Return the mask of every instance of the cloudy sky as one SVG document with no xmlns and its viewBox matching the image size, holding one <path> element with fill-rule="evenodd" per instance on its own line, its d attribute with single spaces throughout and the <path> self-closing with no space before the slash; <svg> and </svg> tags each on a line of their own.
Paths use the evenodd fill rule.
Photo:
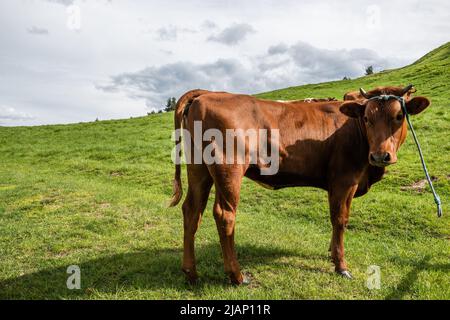
<svg viewBox="0 0 450 320">
<path fill-rule="evenodd" d="M 361 76 L 366 66 L 373 65 L 376 71 L 401 66 L 412 62 L 432 49 L 448 41 L 450 26 L 450 2 L 446 0 L 375 1 L 261 0 L 88 0 L 0 0 L 0 125 L 28 125 L 78 122 L 139 116 L 162 108 L 166 99 L 172 96 L 178 97 L 188 89 L 199 88 L 245 93 L 255 93 L 295 85 Z"/>
</svg>

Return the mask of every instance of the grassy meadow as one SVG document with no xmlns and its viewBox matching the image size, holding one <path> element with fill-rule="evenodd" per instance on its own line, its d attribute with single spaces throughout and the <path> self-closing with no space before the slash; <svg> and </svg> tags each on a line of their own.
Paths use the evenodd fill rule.
<svg viewBox="0 0 450 320">
<path fill-rule="evenodd" d="M 194 287 L 185 283 L 181 268 L 183 230 L 181 208 L 167 208 L 174 171 L 170 155 L 173 145 L 170 138 L 173 127 L 173 113 L 158 114 L 140 118 L 75 124 L 32 127 L 0 127 L 0 299 L 450 299 L 450 44 L 446 43 L 410 66 L 356 79 L 288 88 L 258 95 L 266 99 L 297 99 L 311 97 L 342 97 L 346 91 L 383 85 L 415 84 L 418 94 L 429 97 L 433 104 L 421 114 L 412 118 L 430 171 L 435 178 L 435 187 L 443 202 L 443 218 L 437 219 L 434 201 L 428 187 L 420 186 L 424 176 L 411 134 L 399 152 L 399 161 L 369 193 L 353 202 L 349 228 L 346 234 L 346 258 L 354 278 L 350 281 L 336 275 L 327 253 L 331 232 L 326 191 L 310 188 L 293 188 L 276 191 L 267 190 L 248 180 L 244 180 L 236 230 L 236 242 L 241 268 L 253 278 L 251 286 L 231 286 L 224 273 L 218 236 L 212 213 L 213 192 L 196 239 L 197 267 L 202 281 Z M 371 291 L 365 285 L 367 267 L 375 264 L 381 268 L 381 289 Z M 67 290 L 67 268 L 70 264 L 81 267 L 81 290 Z"/>
</svg>

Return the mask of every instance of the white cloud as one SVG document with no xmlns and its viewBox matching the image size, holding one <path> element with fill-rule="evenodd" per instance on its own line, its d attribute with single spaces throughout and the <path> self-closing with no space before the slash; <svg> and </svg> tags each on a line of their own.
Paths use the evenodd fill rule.
<svg viewBox="0 0 450 320">
<path fill-rule="evenodd" d="M 0 122 L 9 121 L 22 121 L 33 120 L 35 117 L 28 114 L 24 112 L 17 111 L 15 108 L 7 106 L 1 105 L 0 106 Z"/>
<path fill-rule="evenodd" d="M 206 19 L 208 20 L 206 20 L 202 23 L 201 28 L 208 30 L 218 29 L 216 28 L 218 28 L 217 24 L 213 21 Z"/>
<path fill-rule="evenodd" d="M 221 43 L 227 45 L 236 45 L 242 41 L 245 40 L 248 35 L 256 32 L 254 28 L 249 24 L 247 23 L 236 23 L 215 34 L 208 37 L 208 41 L 213 41 Z"/>
<path fill-rule="evenodd" d="M 159 40 L 168 41 L 172 40 L 173 41 L 177 39 L 178 31 L 178 30 L 175 26 L 171 25 L 169 25 L 171 26 L 163 27 L 157 30 L 157 32 Z"/>
<path fill-rule="evenodd" d="M 27 29 L 28 33 L 35 35 L 48 35 L 49 33 L 49 31 L 48 30 L 44 28 L 40 28 L 35 26 L 32 27 Z"/>
<path fill-rule="evenodd" d="M 336 50 L 320 49 L 303 42 L 299 42 L 291 46 L 283 44 L 272 46 L 267 50 L 267 54 L 250 57 L 246 60 L 234 59 L 219 59 L 213 62 L 197 64 L 189 62 L 179 62 L 150 67 L 144 69 L 137 72 L 127 72 L 112 77 L 108 83 L 96 87 L 101 90 L 112 93 L 122 92 L 133 99 L 145 100 L 147 106 L 152 109 L 161 108 L 168 97 L 178 97 L 186 91 L 196 88 L 246 93 L 253 93 L 306 83 L 313 83 L 331 80 L 341 79 L 345 76 L 352 77 L 362 76 L 366 67 L 372 65 L 377 70 L 391 67 L 396 64 L 395 59 L 379 57 L 375 52 L 367 49 Z"/>
<path fill-rule="evenodd" d="M 167 25 L 169 26 L 164 26 L 156 30 L 157 38 L 157 40 L 164 41 L 176 41 L 178 38 L 180 34 L 192 33 L 196 33 L 197 31 L 196 30 L 182 27 L 178 27 L 173 25 Z"/>
<path fill-rule="evenodd" d="M 43 0 L 52 3 L 58 4 L 66 6 L 68 6 L 72 5 L 77 4 L 77 0 Z M 93 1 L 97 1 L 108 2 L 109 3 L 113 1 L 111 0 L 95 0 Z M 87 0 L 82 0 L 85 1 Z"/>
<path fill-rule="evenodd" d="M 74 0 L 45 0 L 52 3 L 61 4 L 65 6 L 73 5 L 72 4 L 76 1 Z"/>
<path fill-rule="evenodd" d="M 222 90 L 239 91 L 244 92 L 252 89 L 248 84 L 250 79 L 245 78 L 253 76 L 237 59 L 220 59 L 212 63 L 200 64 L 196 64 L 188 62 L 180 62 L 154 67 L 149 67 L 134 73 L 125 73 L 113 76 L 110 82 L 106 84 L 98 86 L 98 89 L 108 92 L 122 92 L 134 99 L 142 99 L 146 101 L 146 105 L 151 109 L 161 109 L 167 98 L 173 96 L 177 97 L 182 93 L 188 89 L 200 87 L 212 90 Z"/>
</svg>

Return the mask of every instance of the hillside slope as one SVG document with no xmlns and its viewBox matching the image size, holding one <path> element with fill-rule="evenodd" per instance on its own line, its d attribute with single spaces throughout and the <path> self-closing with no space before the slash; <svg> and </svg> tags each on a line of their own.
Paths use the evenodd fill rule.
<svg viewBox="0 0 450 320">
<path fill-rule="evenodd" d="M 432 106 L 413 119 L 431 174 L 436 177 L 435 186 L 444 204 L 444 218 L 436 219 L 436 206 L 428 189 L 421 187 L 424 178 L 416 149 L 410 136 L 399 153 L 399 162 L 388 169 L 386 177 L 365 196 L 355 200 L 346 237 L 346 256 L 355 279 L 350 282 L 335 275 L 327 253 L 331 233 L 326 192 L 311 188 L 294 188 L 275 191 L 266 190 L 248 180 L 244 181 L 237 221 L 236 239 L 239 258 L 244 271 L 253 277 L 252 285 L 245 287 L 229 286 L 223 272 L 219 242 L 210 201 L 196 239 L 198 269 L 203 283 L 196 287 L 187 287 L 180 271 L 182 246 L 182 216 L 180 207 L 167 209 L 174 169 L 171 162 L 173 113 L 160 114 L 134 119 L 52 126 L 0 128 L 0 298 L 93 299 L 248 299 L 450 299 L 449 231 L 450 219 L 450 130 L 449 89 L 450 47 L 448 43 L 409 66 L 357 79 L 294 87 L 257 95 L 269 99 L 296 99 L 308 97 L 341 97 L 346 91 L 377 86 L 413 83 L 421 94 L 432 99 Z M 369 265 L 379 265 L 382 276 L 381 290 L 368 290 L 365 285 Z M 71 265 L 80 265 L 82 290 L 67 290 L 67 267 Z M 183 167 L 183 183 L 187 181 Z"/>
</svg>

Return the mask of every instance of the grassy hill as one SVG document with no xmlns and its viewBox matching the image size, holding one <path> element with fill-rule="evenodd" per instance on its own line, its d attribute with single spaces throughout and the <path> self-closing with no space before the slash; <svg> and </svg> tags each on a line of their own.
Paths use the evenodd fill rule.
<svg viewBox="0 0 450 320">
<path fill-rule="evenodd" d="M 330 299 L 450 299 L 450 206 L 448 202 L 450 194 L 450 44 L 448 43 L 409 66 L 357 79 L 294 87 L 257 95 L 269 99 L 295 99 L 309 97 L 342 97 L 345 91 L 384 85 L 415 84 L 419 93 L 432 99 L 432 106 L 413 119 L 430 171 L 436 178 L 435 186 L 444 203 L 444 217 L 438 220 L 434 203 L 428 188 L 420 189 L 423 174 L 415 147 L 410 136 L 400 151 L 398 164 L 389 168 L 386 177 L 365 196 L 354 201 L 346 239 L 347 261 L 355 278 L 352 282 L 334 275 L 327 251 L 331 233 L 326 192 L 311 188 L 297 188 L 269 191 L 245 179 L 237 219 L 236 242 L 242 269 L 253 277 L 253 283 L 246 287 L 231 287 L 224 274 L 219 243 L 210 201 L 197 236 L 196 246 L 199 272 L 202 280 L 198 286 L 188 287 L 180 270 L 182 250 L 182 217 L 180 208 L 166 209 L 167 201 L 170 196 L 173 171 L 170 155 L 171 149 L 172 114 L 160 114 L 135 119 L 77 124 L 34 127 L 0 128 L 0 298 L 127 299 L 193 299 L 197 298 L 236 299 Z M 381 290 L 368 290 L 365 285 L 367 268 L 371 265 L 381 266 Z M 71 265 L 80 265 L 82 290 L 66 289 L 67 267 Z"/>
</svg>

